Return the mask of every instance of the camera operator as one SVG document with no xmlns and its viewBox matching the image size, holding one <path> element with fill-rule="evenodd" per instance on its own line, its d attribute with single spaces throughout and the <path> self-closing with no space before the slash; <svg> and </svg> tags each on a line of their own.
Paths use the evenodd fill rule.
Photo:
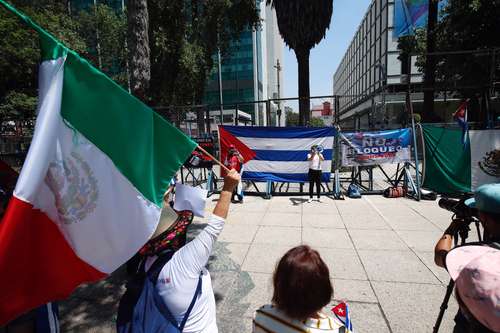
<svg viewBox="0 0 500 333">
<path fill-rule="evenodd" d="M 478 210 L 479 219 L 484 229 L 483 240 L 485 243 L 492 242 L 500 242 L 500 184 L 487 184 L 478 188 L 473 197 L 465 201 L 465 205 L 471 208 Z M 434 257 L 436 265 L 445 268 L 445 260 L 446 254 L 450 251 L 453 246 L 453 236 L 460 227 L 459 223 L 453 221 L 446 230 L 435 246 L 435 257 Z"/>
<path fill-rule="evenodd" d="M 483 240 L 480 245 L 482 245 L 486 248 L 490 247 L 499 248 L 500 240 L 500 184 L 488 184 L 479 187 L 475 193 L 473 198 L 468 199 L 464 203 L 468 208 L 477 209 L 479 219 L 483 228 Z M 455 282 L 457 278 L 452 271 L 452 267 L 448 267 L 447 262 L 447 254 L 452 250 L 453 244 L 453 238 L 463 226 L 458 222 L 454 220 L 446 230 L 435 246 L 435 254 L 434 258 L 436 265 L 447 269 Z M 453 332 L 458 333 L 481 332 L 491 332 L 491 330 L 486 330 L 481 327 L 478 329 L 476 318 L 470 316 L 470 310 L 465 306 L 461 296 L 459 294 L 474 292 L 473 290 L 461 290 L 457 289 L 457 298 L 459 301 L 460 308 L 454 320 L 456 324 Z M 468 247 L 464 246 L 462 247 L 457 247 L 457 249 Z"/>
</svg>

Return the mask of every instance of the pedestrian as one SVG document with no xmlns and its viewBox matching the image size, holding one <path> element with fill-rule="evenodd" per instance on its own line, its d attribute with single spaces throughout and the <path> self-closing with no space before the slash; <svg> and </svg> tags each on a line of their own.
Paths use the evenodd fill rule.
<svg viewBox="0 0 500 333">
<path fill-rule="evenodd" d="M 465 201 L 465 205 L 472 209 L 477 209 L 479 219 L 483 228 L 483 240 L 479 245 L 488 249 L 492 247 L 498 248 L 500 243 L 500 184 L 487 184 L 479 187 L 474 194 L 474 197 Z M 443 235 L 436 244 L 434 258 L 436 265 L 444 268 L 449 271 L 447 264 L 447 258 L 453 246 L 453 238 L 462 226 L 455 219 L 445 231 Z M 470 321 L 460 308 L 454 319 L 455 323 L 455 333 L 466 332 L 470 332 Z"/>
<path fill-rule="evenodd" d="M 314 184 L 316 185 L 317 195 L 317 201 L 320 202 L 321 180 L 322 172 L 321 165 L 323 160 L 324 162 L 324 158 L 318 146 L 314 144 L 311 148 L 310 152 L 307 156 L 307 160 L 309 161 L 309 170 L 308 174 L 309 180 L 309 198 L 308 203 L 311 203 L 313 199 L 313 190 Z"/>
<path fill-rule="evenodd" d="M 318 253 L 305 244 L 291 249 L 280 259 L 273 276 L 273 291 L 272 304 L 265 305 L 257 310 L 253 322 L 253 333 L 291 333 L 301 332 L 320 333 L 333 332 L 338 333 L 345 332 L 345 328 L 342 322 L 336 318 L 323 313 L 322 309 L 331 301 L 333 294 L 333 289 L 328 268 Z"/>
<path fill-rule="evenodd" d="M 141 251 L 145 258 L 137 277 L 142 277 L 143 284 L 139 286 L 131 281 L 120 303 L 117 321 L 117 328 L 119 333 L 154 332 L 214 333 L 218 332 L 216 321 L 216 307 L 210 274 L 205 267 L 211 254 L 215 241 L 222 230 L 227 216 L 233 191 L 241 178 L 235 170 L 231 170 L 226 176 L 220 196 L 212 215 L 209 219 L 207 224 L 193 240 L 184 245 L 186 231 L 185 223 L 177 226 L 177 222 L 172 225 L 167 221 L 160 223 L 153 237 Z M 174 241 L 180 236 L 181 242 Z M 168 205 L 165 209 L 171 209 Z"/>
<path fill-rule="evenodd" d="M 455 291 L 456 298 L 461 312 L 468 322 L 466 331 L 460 327 L 456 327 L 454 332 L 475 333 L 500 333 L 500 250 L 496 248 L 477 245 L 464 245 L 451 250 L 446 257 L 446 266 L 448 271 L 456 286 Z"/>
<path fill-rule="evenodd" d="M 240 153 L 233 144 L 229 146 L 228 156 L 227 161 L 228 159 L 228 168 L 236 170 L 240 175 L 242 170 L 244 159 Z M 241 179 L 238 185 L 234 190 L 232 198 L 232 202 L 239 203 L 243 203 L 243 191 Z M 234 200 L 236 196 L 239 200 Z"/>
</svg>

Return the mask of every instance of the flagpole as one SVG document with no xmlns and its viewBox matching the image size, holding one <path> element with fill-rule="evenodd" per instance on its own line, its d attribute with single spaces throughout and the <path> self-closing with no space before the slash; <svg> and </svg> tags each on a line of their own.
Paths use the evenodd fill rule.
<svg viewBox="0 0 500 333">
<path fill-rule="evenodd" d="M 221 162 L 212 155 L 209 153 L 199 145 L 198 144 L 197 148 L 209 157 L 220 166 L 224 169 L 226 170 L 224 171 L 230 172 L 230 170 Z"/>
</svg>

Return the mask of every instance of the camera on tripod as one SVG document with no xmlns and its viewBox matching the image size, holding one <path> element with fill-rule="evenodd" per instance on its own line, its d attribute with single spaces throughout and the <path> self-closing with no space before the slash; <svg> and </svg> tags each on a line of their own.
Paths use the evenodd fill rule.
<svg viewBox="0 0 500 333">
<path fill-rule="evenodd" d="M 439 200 L 438 205 L 442 208 L 454 213 L 457 219 L 465 219 L 474 217 L 478 218 L 478 214 L 477 209 L 468 207 L 464 202 L 472 196 L 472 194 L 465 194 L 459 199 L 443 198 Z"/>
</svg>

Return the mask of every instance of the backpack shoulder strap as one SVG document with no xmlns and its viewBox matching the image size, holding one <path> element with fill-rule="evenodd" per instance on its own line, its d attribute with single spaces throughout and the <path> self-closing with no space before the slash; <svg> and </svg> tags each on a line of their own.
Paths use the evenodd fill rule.
<svg viewBox="0 0 500 333">
<path fill-rule="evenodd" d="M 174 255 L 174 251 L 165 251 L 158 255 L 157 259 L 156 259 L 147 272 L 147 277 L 151 280 L 155 285 L 157 281 L 160 273 L 162 269 L 165 265 L 172 257 Z"/>
<path fill-rule="evenodd" d="M 197 285 L 195 293 L 192 300 L 181 323 L 179 327 L 181 332 L 182 332 L 183 329 L 191 312 L 198 297 L 201 293 L 202 285 L 202 273 L 203 275 L 202 271 L 199 276 Z"/>
</svg>

